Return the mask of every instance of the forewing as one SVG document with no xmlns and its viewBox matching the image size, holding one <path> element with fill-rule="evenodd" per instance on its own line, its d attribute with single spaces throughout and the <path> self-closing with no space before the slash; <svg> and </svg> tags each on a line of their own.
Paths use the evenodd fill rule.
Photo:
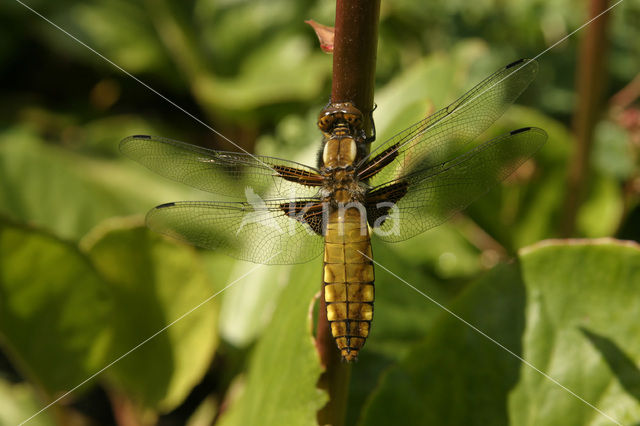
<svg viewBox="0 0 640 426">
<path fill-rule="evenodd" d="M 453 159 L 463 152 L 467 144 L 484 131 L 508 108 L 533 80 L 537 71 L 537 63 L 533 60 L 524 59 L 510 64 L 491 75 L 449 106 L 435 113 L 398 134 L 378 147 L 370 154 L 368 162 L 359 167 L 359 178 L 364 179 L 371 177 L 370 185 L 375 186 L 416 170 L 434 166 Z"/>
<path fill-rule="evenodd" d="M 289 216 L 287 212 L 289 205 L 278 202 L 266 201 L 259 205 L 240 202 L 178 202 L 161 205 L 151 210 L 147 215 L 147 226 L 155 231 L 203 248 L 219 250 L 237 259 L 264 264 L 287 264 L 304 263 L 318 256 L 323 251 L 323 238 L 308 225 Z M 317 206 L 313 200 L 309 200 L 309 206 Z"/>
<path fill-rule="evenodd" d="M 455 213 L 463 209 L 513 172 L 528 159 L 545 143 L 547 136 L 544 130 L 536 128 L 526 128 L 517 130 L 492 140 L 453 160 L 434 167 L 426 168 L 374 188 L 368 194 L 367 201 L 368 217 L 376 235 L 385 241 L 396 242 L 404 240 L 434 227 L 442 223 Z M 391 207 L 390 202 L 396 205 Z"/>
<path fill-rule="evenodd" d="M 137 135 L 129 137 L 121 141 L 120 148 L 123 153 L 159 174 L 202 190 L 221 195 L 244 199 L 247 187 L 262 198 L 282 198 L 313 197 L 318 191 L 321 180 L 316 169 L 294 162 L 270 157 L 239 153 L 212 150 L 161 137 Z"/>
</svg>

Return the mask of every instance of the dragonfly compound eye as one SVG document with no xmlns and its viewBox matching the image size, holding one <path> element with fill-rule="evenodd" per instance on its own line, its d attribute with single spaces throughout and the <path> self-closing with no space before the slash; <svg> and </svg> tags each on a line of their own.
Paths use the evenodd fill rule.
<svg viewBox="0 0 640 426">
<path fill-rule="evenodd" d="M 333 115 L 324 115 L 319 118 L 318 122 L 318 126 L 321 130 L 325 132 L 329 132 L 333 123 L 335 119 Z"/>
</svg>

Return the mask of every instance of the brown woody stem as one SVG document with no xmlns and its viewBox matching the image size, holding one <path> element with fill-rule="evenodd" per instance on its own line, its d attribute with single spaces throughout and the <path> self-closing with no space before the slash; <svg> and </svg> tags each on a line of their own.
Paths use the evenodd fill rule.
<svg viewBox="0 0 640 426">
<path fill-rule="evenodd" d="M 333 77 L 331 102 L 351 102 L 364 114 L 366 131 L 371 132 L 370 114 L 373 108 L 374 82 L 380 0 L 337 0 L 333 57 Z M 321 296 L 318 320 L 316 345 L 322 362 L 326 369 L 319 380 L 318 387 L 327 390 L 330 400 L 318 413 L 318 423 L 322 425 L 329 424 L 336 426 L 343 425 L 345 421 L 350 373 L 350 364 L 343 362 L 332 337 L 326 315 L 326 308 L 323 291 Z"/>
<path fill-rule="evenodd" d="M 378 27 L 380 0 L 337 0 L 336 11 L 333 62 L 333 74 L 331 102 L 352 102 L 367 118 L 373 108 L 373 101 L 375 70 L 378 37 Z"/>
</svg>

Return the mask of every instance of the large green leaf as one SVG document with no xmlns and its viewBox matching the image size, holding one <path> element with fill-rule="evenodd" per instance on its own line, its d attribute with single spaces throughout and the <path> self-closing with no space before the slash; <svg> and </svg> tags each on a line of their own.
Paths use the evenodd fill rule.
<svg viewBox="0 0 640 426">
<path fill-rule="evenodd" d="M 318 292 L 321 284 L 320 267 L 314 262 L 292 267 L 291 279 L 281 294 L 271 322 L 256 346 L 250 360 L 248 373 L 242 394 L 223 417 L 221 424 L 225 426 L 238 425 L 316 425 L 316 413 L 326 402 L 326 395 L 315 386 L 322 370 L 311 333 L 312 325 L 312 316 L 310 312 L 314 294 Z"/>
<path fill-rule="evenodd" d="M 19 383 L 13 384 L 0 378 L 0 426 L 10 426 L 15 425 L 29 418 L 40 410 L 40 405 L 33 389 L 28 383 Z M 32 426 L 47 426 L 55 424 L 49 412 L 45 411 L 32 419 L 29 423 Z"/>
<path fill-rule="evenodd" d="M 165 72 L 168 78 L 171 69 L 162 45 L 144 7 L 137 1 L 114 0 L 116 1 L 94 0 L 81 3 L 72 3 L 64 5 L 54 12 L 53 20 L 70 32 L 128 71 L 134 73 L 154 71 L 158 73 Z M 108 66 L 93 54 L 43 22 L 43 31 L 47 43 L 84 62 Z M 52 12 L 42 11 L 51 17 Z"/>
<path fill-rule="evenodd" d="M 608 240 L 534 246 L 521 252 L 520 263 L 500 266 L 475 283 L 451 305 L 451 311 L 514 353 L 509 353 L 463 322 L 445 311 L 434 324 L 427 338 L 415 347 L 401 363 L 389 370 L 370 399 L 362 415 L 362 424 L 371 425 L 395 423 L 415 424 L 480 425 L 559 425 L 612 424 L 610 420 L 512 355 L 518 355 L 623 424 L 640 420 L 640 374 L 637 366 L 640 361 L 640 343 L 637 338 L 640 331 L 640 305 L 637 301 L 640 294 L 640 249 L 636 246 Z"/>
<path fill-rule="evenodd" d="M 375 290 L 374 319 L 369 337 L 351 371 L 346 424 L 355 424 L 363 405 L 375 387 L 386 367 L 403 358 L 410 349 L 412 344 L 424 338 L 434 320 L 439 314 L 439 308 L 417 297 L 415 291 L 404 285 L 381 267 L 375 266 Z M 377 262 L 392 271 L 404 271 L 406 279 L 416 284 L 420 290 L 426 292 L 442 303 L 446 303 L 459 287 L 454 285 L 445 286 L 445 282 L 432 277 L 428 271 L 432 268 L 431 261 L 436 261 L 435 270 L 439 269 L 437 260 L 431 258 L 430 254 L 436 250 L 433 246 L 441 248 L 454 262 L 465 263 L 465 249 L 449 235 L 451 230 L 438 229 L 399 244 L 389 244 L 373 239 L 373 255 Z M 444 244 L 453 242 L 452 246 L 446 248 Z"/>
<path fill-rule="evenodd" d="M 205 104 L 222 112 L 255 116 L 256 109 L 262 108 L 262 118 L 269 116 L 278 109 L 264 107 L 285 102 L 317 101 L 330 76 L 331 68 L 331 57 L 321 52 L 311 29 L 302 22 L 310 17 L 319 18 L 319 14 L 310 10 L 313 4 L 308 2 L 293 2 L 289 0 L 272 0 L 268 2 L 238 1 L 224 2 L 196 1 L 193 16 L 198 31 L 199 49 L 206 51 L 208 55 L 195 51 L 195 55 L 202 62 L 208 60 L 207 73 L 194 78 L 194 91 Z M 239 118 L 234 114 L 233 119 Z"/>
<path fill-rule="evenodd" d="M 582 242 L 541 244 L 524 250 L 521 255 L 523 278 L 527 284 L 527 323 L 523 341 L 523 357 L 593 405 L 624 424 L 640 421 L 640 394 L 638 387 L 640 376 L 640 320 L 640 249 L 637 245 L 609 240 L 587 240 Z M 609 425 L 611 421 L 530 368 L 522 367 L 519 381 L 510 398 L 509 405 L 513 424 Z"/>
<path fill-rule="evenodd" d="M 41 387 L 49 397 L 74 387 L 95 372 L 103 363 L 109 331 L 108 313 L 110 306 L 109 290 L 97 272 L 75 246 L 61 241 L 47 234 L 12 224 L 0 220 L 0 332 L 1 342 L 16 367 L 28 378 Z"/>
<path fill-rule="evenodd" d="M 214 299 L 203 303 L 225 283 L 225 271 L 219 271 L 218 281 L 215 286 L 209 281 L 201 259 L 193 248 L 152 234 L 135 222 L 120 220 L 103 224 L 82 242 L 98 270 L 111 285 L 113 297 L 112 321 L 115 326 L 110 355 L 115 359 L 143 342 L 144 344 L 107 370 L 106 374 L 121 391 L 146 406 L 156 407 L 161 411 L 170 410 L 181 402 L 205 373 L 218 342 L 217 323 L 218 300 Z"/>
<path fill-rule="evenodd" d="M 450 425 L 492 425 L 507 424 L 506 395 L 517 380 L 519 361 L 449 314 L 442 314 L 421 343 L 414 347 L 403 361 L 384 375 L 378 388 L 369 400 L 363 414 L 362 423 L 368 425 L 380 425 L 393 423 L 419 425 L 445 424 Z M 520 351 L 520 336 L 524 327 L 523 311 L 525 302 L 524 288 L 519 279 L 518 267 L 512 265 L 496 268 L 471 287 L 452 305 L 451 310 L 516 352 Z M 427 306 L 433 303 L 416 292 L 414 297 Z"/>
<path fill-rule="evenodd" d="M 101 221 L 112 216 L 145 212 L 155 205 L 163 202 L 197 198 L 206 199 L 207 195 L 183 185 L 161 178 L 129 160 L 115 161 L 97 160 L 87 156 L 78 155 L 58 147 L 46 145 L 31 131 L 17 126 L 0 134 L 0 212 L 23 222 L 30 222 L 50 230 L 60 237 L 78 239 Z"/>
<path fill-rule="evenodd" d="M 464 93 L 464 86 L 469 84 L 469 71 L 473 63 L 486 54 L 487 46 L 479 41 L 461 43 L 451 50 L 451 54 L 441 54 L 425 57 L 397 75 L 386 85 L 377 92 L 376 97 L 377 108 L 374 114 L 378 139 L 380 142 L 424 118 L 437 110 L 446 106 Z"/>
<path fill-rule="evenodd" d="M 200 79 L 195 88 L 210 106 L 229 111 L 250 111 L 269 104 L 314 99 L 323 87 L 330 68 L 330 60 L 311 44 L 308 39 L 298 36 L 287 35 L 265 41 L 252 51 L 236 76 L 231 79 L 217 78 Z"/>
<path fill-rule="evenodd" d="M 225 291 L 220 314 L 220 328 L 221 336 L 228 342 L 235 346 L 244 347 L 253 342 L 269 324 L 279 300 L 281 292 L 294 277 L 295 270 L 288 266 L 278 265 L 256 268 L 255 264 L 244 262 L 235 262 L 230 279 L 231 281 L 250 273 L 250 278 L 241 281 Z M 310 262 L 318 265 L 319 260 Z"/>
</svg>

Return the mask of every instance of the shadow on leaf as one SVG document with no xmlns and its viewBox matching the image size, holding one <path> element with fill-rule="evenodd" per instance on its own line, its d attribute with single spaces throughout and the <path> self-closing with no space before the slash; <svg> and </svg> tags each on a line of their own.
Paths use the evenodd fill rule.
<svg viewBox="0 0 640 426">
<path fill-rule="evenodd" d="M 624 389 L 637 400 L 640 401 L 640 369 L 635 365 L 634 361 L 621 350 L 618 345 L 608 338 L 597 334 L 583 327 L 579 327 L 581 331 L 601 354 L 616 377 Z M 640 426 L 640 422 L 636 424 Z"/>
</svg>

